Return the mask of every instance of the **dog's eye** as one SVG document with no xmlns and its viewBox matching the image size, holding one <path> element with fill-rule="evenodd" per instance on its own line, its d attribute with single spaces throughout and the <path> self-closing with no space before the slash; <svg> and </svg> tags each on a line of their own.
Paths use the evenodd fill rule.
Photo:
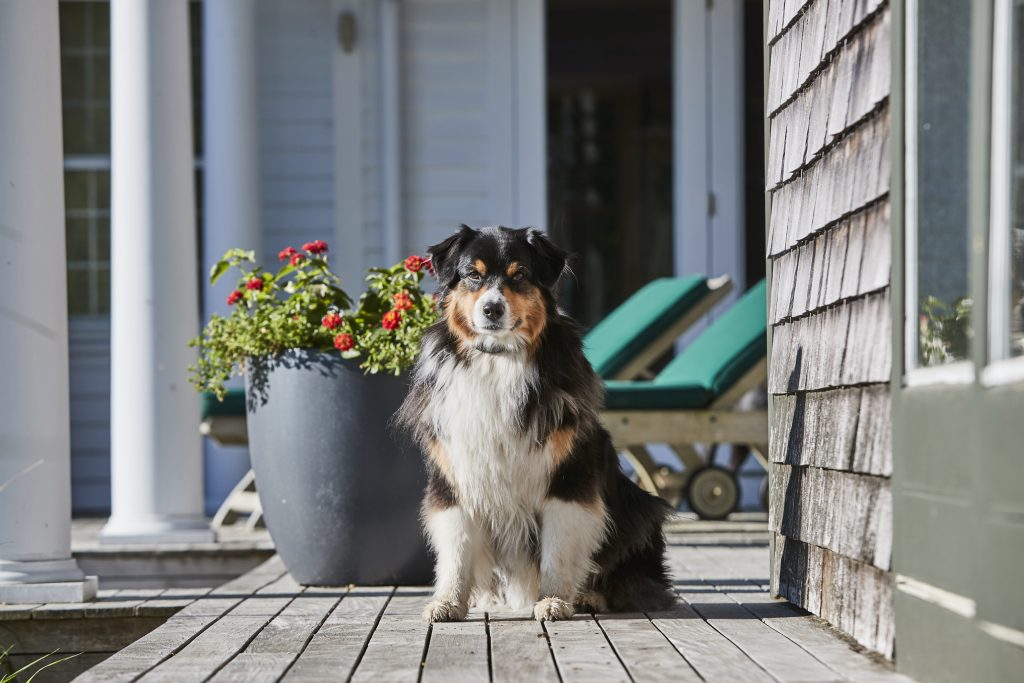
<svg viewBox="0 0 1024 683">
<path fill-rule="evenodd" d="M 474 270 L 467 274 L 467 279 L 473 282 L 478 282 L 482 280 L 482 276 L 479 272 Z"/>
<path fill-rule="evenodd" d="M 513 274 L 511 280 L 518 282 L 524 280 L 525 276 L 524 272 L 521 269 Z"/>
</svg>

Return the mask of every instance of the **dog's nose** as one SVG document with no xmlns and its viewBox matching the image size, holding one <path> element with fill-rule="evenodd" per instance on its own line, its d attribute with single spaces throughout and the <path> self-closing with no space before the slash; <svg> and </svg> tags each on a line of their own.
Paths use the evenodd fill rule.
<svg viewBox="0 0 1024 683">
<path fill-rule="evenodd" d="M 500 318 L 504 312 L 504 306 L 501 302 L 495 301 L 489 301 L 484 303 L 482 310 L 484 316 L 489 320 L 493 321 Z"/>
</svg>

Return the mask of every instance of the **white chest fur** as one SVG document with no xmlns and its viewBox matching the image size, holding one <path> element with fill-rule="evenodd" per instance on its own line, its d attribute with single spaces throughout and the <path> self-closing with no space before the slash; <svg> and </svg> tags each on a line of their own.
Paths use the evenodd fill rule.
<svg viewBox="0 0 1024 683">
<path fill-rule="evenodd" d="M 456 364 L 452 359 L 439 375 L 442 379 L 432 406 L 432 420 L 447 455 L 460 503 L 488 535 L 493 549 L 500 554 L 520 552 L 528 547 L 530 536 L 536 533 L 537 517 L 548 487 L 548 459 L 532 442 L 519 420 L 531 387 L 536 380 L 535 370 L 523 353 L 486 354 L 480 353 L 469 364 Z"/>
</svg>

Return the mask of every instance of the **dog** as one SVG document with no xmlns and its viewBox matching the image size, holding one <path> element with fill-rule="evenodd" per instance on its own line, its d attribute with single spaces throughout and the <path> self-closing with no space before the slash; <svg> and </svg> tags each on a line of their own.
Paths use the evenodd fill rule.
<svg viewBox="0 0 1024 683">
<path fill-rule="evenodd" d="M 663 501 L 643 491 L 622 472 L 609 435 L 596 416 L 603 399 L 602 385 L 583 354 L 580 327 L 556 307 L 555 287 L 567 265 L 567 254 L 539 230 L 489 227 L 476 230 L 464 225 L 455 234 L 428 250 L 437 279 L 441 319 L 424 333 L 410 391 L 398 414 L 399 423 L 409 430 L 425 451 L 428 479 L 422 510 L 425 531 L 435 556 L 435 592 L 423 615 L 430 622 L 464 620 L 471 605 L 533 608 L 533 616 L 542 622 L 569 618 L 577 611 L 660 611 L 676 603 L 664 562 L 665 544 L 662 525 L 671 508 Z"/>
</svg>

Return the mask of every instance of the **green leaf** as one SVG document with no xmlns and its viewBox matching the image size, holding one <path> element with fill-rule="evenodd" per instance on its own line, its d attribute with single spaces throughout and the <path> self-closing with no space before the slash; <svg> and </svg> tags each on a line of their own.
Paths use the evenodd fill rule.
<svg viewBox="0 0 1024 683">
<path fill-rule="evenodd" d="M 211 268 L 210 275 L 210 284 L 213 285 L 230 267 L 230 263 L 226 260 L 220 260 Z"/>
</svg>

